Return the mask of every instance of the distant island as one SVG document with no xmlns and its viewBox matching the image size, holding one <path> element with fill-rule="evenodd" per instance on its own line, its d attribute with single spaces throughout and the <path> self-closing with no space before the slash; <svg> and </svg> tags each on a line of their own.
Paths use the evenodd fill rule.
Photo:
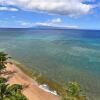
<svg viewBox="0 0 100 100">
<path fill-rule="evenodd" d="M 76 27 L 69 27 L 65 26 L 67 27 L 54 26 L 42 25 L 38 25 L 36 26 L 30 27 L 28 28 L 37 29 L 79 29 Z"/>
</svg>

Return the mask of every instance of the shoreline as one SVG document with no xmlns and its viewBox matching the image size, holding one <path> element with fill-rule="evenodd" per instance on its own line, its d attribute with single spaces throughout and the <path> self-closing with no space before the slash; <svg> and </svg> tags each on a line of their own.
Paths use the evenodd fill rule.
<svg viewBox="0 0 100 100">
<path fill-rule="evenodd" d="M 8 75 L 4 75 L 4 76 L 9 77 L 8 84 L 20 84 L 24 86 L 26 86 L 26 87 L 22 92 L 28 99 L 29 100 L 59 100 L 59 96 L 55 95 L 51 93 L 49 92 L 51 91 L 45 91 L 44 89 L 40 88 L 38 83 L 28 75 L 14 63 L 12 61 L 12 65 L 11 63 L 7 63 L 6 66 L 7 66 L 6 71 L 8 71 L 15 72 Z"/>
<path fill-rule="evenodd" d="M 41 85 L 45 85 L 49 86 L 49 90 L 52 90 L 51 91 L 56 91 L 58 95 L 54 95 L 53 93 L 50 93 L 50 91 L 49 91 L 49 95 L 50 94 L 54 96 L 55 98 L 56 96 L 56 99 L 49 99 L 51 100 L 60 100 L 60 96 L 62 96 L 62 97 L 66 95 L 66 91 L 64 91 L 64 88 L 60 85 L 48 79 L 47 78 L 47 77 L 42 76 L 42 74 L 37 72 L 30 69 L 28 71 L 28 68 L 23 64 L 15 60 L 10 59 L 12 60 L 8 61 L 13 63 L 11 64 L 14 64 L 16 67 L 17 68 L 24 73 L 27 77 L 33 81 L 34 81 L 34 84 L 36 84 L 38 88 L 42 89 L 43 91 L 48 93 L 48 91 L 45 91 L 45 89 L 41 88 Z M 37 100 L 49 100 L 48 98 L 46 99 L 34 99 Z M 85 95 L 87 99 L 88 98 L 89 100 L 88 96 Z M 39 76 L 39 79 L 36 78 Z M 34 74 L 35 72 L 35 76 Z M 30 98 L 29 100 L 31 100 Z"/>
<path fill-rule="evenodd" d="M 46 77 L 41 74 L 41 73 L 34 70 L 34 71 L 30 69 L 29 69 L 23 64 L 18 61 L 14 60 L 15 59 L 10 59 L 9 63 L 10 62 L 11 62 L 15 65 L 24 73 L 28 76 L 33 80 L 34 80 L 34 82 L 39 86 L 37 87 L 43 88 L 41 89 L 45 90 L 45 88 L 43 89 L 44 88 L 40 86 L 43 85 L 47 85 L 45 86 L 49 88 L 49 93 L 51 91 L 55 92 L 53 93 L 54 95 L 57 94 L 59 96 L 65 96 L 66 92 L 63 87 L 62 85 L 52 81 L 53 80 L 50 80 Z"/>
</svg>

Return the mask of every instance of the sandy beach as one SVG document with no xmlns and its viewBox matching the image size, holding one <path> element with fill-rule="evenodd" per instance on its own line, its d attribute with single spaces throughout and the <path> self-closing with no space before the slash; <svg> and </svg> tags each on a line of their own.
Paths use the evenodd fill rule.
<svg viewBox="0 0 100 100">
<path fill-rule="evenodd" d="M 8 71 L 8 73 L 6 73 L 2 76 L 8 77 L 9 78 L 8 83 L 11 84 L 20 84 L 24 86 L 24 90 L 23 88 L 22 92 L 28 99 L 29 100 L 59 100 L 59 97 L 43 90 L 39 88 L 38 84 L 31 78 L 28 76 L 15 65 L 13 64 L 8 63 L 6 64 L 7 68 L 6 66 L 6 72 Z"/>
</svg>

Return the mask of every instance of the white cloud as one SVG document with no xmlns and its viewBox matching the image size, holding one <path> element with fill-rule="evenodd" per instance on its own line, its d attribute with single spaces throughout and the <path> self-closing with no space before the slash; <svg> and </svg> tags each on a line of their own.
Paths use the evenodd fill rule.
<svg viewBox="0 0 100 100">
<path fill-rule="evenodd" d="M 18 11 L 18 9 L 9 7 L 0 7 L 0 11 Z"/>
<path fill-rule="evenodd" d="M 86 0 L 1 0 L 0 3 L 2 5 L 10 5 L 18 7 L 22 9 L 22 10 L 37 11 L 49 13 L 53 14 L 57 14 L 71 16 L 78 16 L 86 14 L 90 12 L 90 11 L 94 6 L 91 4 L 86 4 L 82 2 L 84 1 L 88 1 Z"/>
<path fill-rule="evenodd" d="M 24 21 L 20 20 L 22 21 L 16 21 L 16 23 L 17 23 L 23 27 L 31 27 L 35 25 L 35 23 L 33 22 Z"/>
<path fill-rule="evenodd" d="M 69 25 L 63 24 L 63 21 L 59 18 L 55 18 L 44 22 L 35 22 L 37 23 L 32 22 L 18 21 L 19 22 L 21 26 L 25 27 L 29 27 L 40 26 L 48 26 L 57 27 L 62 28 L 60 27 L 65 28 L 69 28 L 78 29 L 79 27 L 80 26 L 73 25 Z"/>
<path fill-rule="evenodd" d="M 55 18 L 44 22 L 39 22 L 33 23 L 35 22 L 22 21 L 16 21 L 21 24 L 19 25 L 26 27 L 30 27 L 39 25 L 46 26 L 58 26 L 61 22 L 62 24 L 62 20 L 59 18 Z"/>
<path fill-rule="evenodd" d="M 26 26 L 30 27 L 34 25 L 34 23 L 30 22 L 22 22 L 21 25 L 23 26 L 25 26 L 28 27 Z"/>
<path fill-rule="evenodd" d="M 45 22 L 37 22 L 39 23 L 35 23 L 34 25 L 41 26 L 49 26 L 62 28 L 74 29 L 78 29 L 80 27 L 76 25 L 72 25 L 60 24 L 62 25 L 56 24 Z"/>
<path fill-rule="evenodd" d="M 61 23 L 63 21 L 59 18 L 57 18 L 50 20 L 52 23 Z"/>
<path fill-rule="evenodd" d="M 70 29 L 79 29 L 80 27 L 76 25 L 66 25 L 63 27 Z"/>
<path fill-rule="evenodd" d="M 45 22 L 40 22 L 34 23 L 37 25 L 50 26 L 57 26 L 62 23 L 62 20 L 59 18 L 54 18 L 56 19 L 52 19 Z"/>
</svg>

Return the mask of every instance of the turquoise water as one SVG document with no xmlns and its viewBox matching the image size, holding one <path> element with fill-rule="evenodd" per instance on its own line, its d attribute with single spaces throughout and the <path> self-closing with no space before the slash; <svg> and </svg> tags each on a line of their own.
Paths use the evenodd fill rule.
<svg viewBox="0 0 100 100">
<path fill-rule="evenodd" d="M 90 99 L 91 100 L 100 100 L 100 77 L 99 79 L 100 73 L 100 31 L 90 30 L 43 30 L 23 29 L 0 29 L 0 49 L 1 51 L 5 51 L 9 54 L 15 59 L 26 65 L 29 69 L 35 70 L 40 72 L 49 79 L 55 82 L 57 82 L 61 84 L 70 81 L 76 81 L 80 83 L 86 92 Z"/>
</svg>

